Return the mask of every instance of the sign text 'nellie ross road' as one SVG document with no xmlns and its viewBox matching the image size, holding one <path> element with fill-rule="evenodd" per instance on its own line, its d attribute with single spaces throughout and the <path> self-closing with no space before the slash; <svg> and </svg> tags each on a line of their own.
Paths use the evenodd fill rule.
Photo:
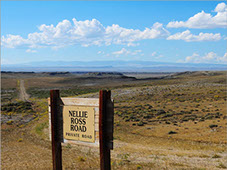
<svg viewBox="0 0 227 170">
<path fill-rule="evenodd" d="M 95 140 L 94 119 L 95 115 L 95 111 L 94 107 L 78 106 L 64 106 L 63 109 L 63 131 L 64 137 L 65 139 L 82 141 L 87 142 L 94 142 Z"/>
</svg>

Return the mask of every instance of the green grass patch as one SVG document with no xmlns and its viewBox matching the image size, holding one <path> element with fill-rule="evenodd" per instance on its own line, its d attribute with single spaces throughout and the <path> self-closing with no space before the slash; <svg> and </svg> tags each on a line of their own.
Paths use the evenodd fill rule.
<svg viewBox="0 0 227 170">
<path fill-rule="evenodd" d="M 43 134 L 43 130 L 48 127 L 48 123 L 46 122 L 44 123 L 39 124 L 35 127 L 35 131 L 38 135 L 42 135 Z"/>
</svg>

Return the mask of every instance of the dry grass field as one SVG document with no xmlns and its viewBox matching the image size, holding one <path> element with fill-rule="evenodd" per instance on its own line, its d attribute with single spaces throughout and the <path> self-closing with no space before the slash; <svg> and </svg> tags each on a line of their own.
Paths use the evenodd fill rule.
<svg viewBox="0 0 227 170">
<path fill-rule="evenodd" d="M 1 169 L 11 170 L 12 169 L 52 169 L 51 142 L 49 141 L 47 99 L 50 89 L 55 88 L 60 88 L 62 96 L 94 97 L 98 97 L 98 90 L 105 88 L 112 90 L 112 94 L 115 104 L 114 127 L 114 149 L 111 153 L 111 163 L 112 169 L 177 169 L 182 170 L 186 169 L 201 170 L 227 169 L 227 132 L 226 77 L 226 72 L 186 72 L 171 75 L 164 78 L 157 79 L 149 78 L 147 74 L 145 79 L 141 79 L 142 75 L 139 76 L 140 80 L 133 78 L 128 78 L 121 75 L 89 75 L 84 76 L 76 75 L 56 75 L 38 74 L 32 73 L 28 75 L 20 74 L 15 75 L 7 73 L 2 74 L 2 103 L 1 114 L 2 118 L 1 123 Z M 63 165 L 64 169 L 99 169 L 99 150 L 96 148 L 91 148 L 74 145 L 62 144 L 63 152 Z M 26 91 L 30 97 L 28 101 L 19 101 L 20 87 L 20 80 L 23 80 Z"/>
</svg>

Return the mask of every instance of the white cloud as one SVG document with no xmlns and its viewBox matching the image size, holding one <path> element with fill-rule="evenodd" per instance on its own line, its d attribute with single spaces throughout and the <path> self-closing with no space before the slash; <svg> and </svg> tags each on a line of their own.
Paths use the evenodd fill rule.
<svg viewBox="0 0 227 170">
<path fill-rule="evenodd" d="M 105 52 L 103 51 L 98 51 L 97 55 L 98 54 L 105 54 Z"/>
<path fill-rule="evenodd" d="M 150 56 L 155 59 L 159 59 L 164 57 L 164 55 L 159 53 L 155 51 L 151 53 Z"/>
<path fill-rule="evenodd" d="M 107 26 L 106 30 L 106 34 L 105 38 L 106 40 L 106 44 L 124 44 L 129 46 L 133 46 L 137 45 L 132 42 L 148 39 L 164 38 L 169 35 L 169 32 L 165 29 L 161 23 L 156 22 L 151 28 L 145 28 L 144 32 L 137 29 L 136 30 L 132 29 L 127 29 L 114 24 L 111 26 Z"/>
<path fill-rule="evenodd" d="M 227 63 L 227 52 L 226 52 L 223 57 L 220 57 L 217 59 L 218 61 L 223 63 Z"/>
<path fill-rule="evenodd" d="M 118 25 L 114 24 L 110 26 L 104 27 L 99 21 L 95 19 L 82 21 L 78 21 L 73 17 L 72 23 L 68 20 L 64 20 L 60 22 L 55 26 L 51 24 L 52 25 L 44 25 L 39 26 L 39 32 L 36 32 L 28 34 L 27 38 L 23 38 L 19 35 L 10 35 L 2 36 L 2 44 L 4 47 L 11 48 L 22 47 L 33 48 L 50 47 L 55 49 L 60 48 L 65 46 L 76 45 L 78 44 L 82 46 L 87 47 L 93 45 L 99 46 L 104 45 L 118 44 L 130 46 L 134 46 L 138 45 L 137 41 L 140 41 L 146 39 L 166 38 L 170 33 L 165 29 L 161 23 L 154 23 L 151 28 L 146 28 L 142 31 L 137 29 L 129 29 L 121 27 Z"/>
<path fill-rule="evenodd" d="M 223 3 L 219 3 L 216 7 L 214 11 L 217 12 L 222 12 L 227 11 L 227 5 L 226 4 L 222 2 Z"/>
<path fill-rule="evenodd" d="M 130 42 L 126 45 L 129 47 L 133 47 L 141 45 L 138 43 L 134 43 Z"/>
<path fill-rule="evenodd" d="M 191 63 L 226 63 L 227 65 L 227 53 L 223 54 L 225 55 L 221 57 L 217 55 L 217 54 L 213 52 L 210 52 L 206 54 L 202 56 L 201 57 L 198 53 L 194 53 L 190 56 L 188 56 L 184 59 L 186 60 L 180 60 L 180 62 Z"/>
<path fill-rule="evenodd" d="M 36 53 L 37 51 L 36 50 L 28 49 L 25 51 L 28 53 Z"/>
<path fill-rule="evenodd" d="M 116 51 L 111 54 L 113 54 L 117 56 L 124 55 L 137 55 L 143 51 L 141 50 L 137 50 L 131 51 L 124 48 L 123 47 L 120 51 Z M 143 55 L 142 53 L 141 55 Z"/>
<path fill-rule="evenodd" d="M 193 35 L 189 30 L 186 30 L 186 31 L 178 33 L 171 35 L 168 37 L 167 36 L 167 40 L 183 40 L 187 42 L 198 41 L 217 41 L 221 39 L 221 37 L 220 33 L 212 34 L 214 33 L 202 33 L 202 32 L 197 35 Z"/>
<path fill-rule="evenodd" d="M 213 16 L 210 14 L 203 11 L 200 12 L 191 17 L 186 21 L 173 21 L 168 23 L 167 26 L 169 28 L 178 28 L 182 27 L 193 28 L 199 28 L 203 29 L 208 28 L 227 28 L 227 6 L 226 4 L 222 2 L 217 5 L 214 11 L 216 14 L 217 15 Z"/>
<path fill-rule="evenodd" d="M 13 48 L 17 46 L 27 45 L 29 44 L 28 40 L 22 38 L 21 36 L 17 35 L 6 35 L 6 37 L 4 36 L 2 36 L 1 42 L 3 46 L 7 47 L 8 48 Z"/>
<path fill-rule="evenodd" d="M 187 56 L 185 59 L 186 64 L 188 62 L 197 62 L 199 57 L 199 54 L 195 53 L 194 52 L 192 56 Z"/>
<path fill-rule="evenodd" d="M 116 51 L 111 54 L 118 55 L 126 54 L 126 55 L 130 53 L 129 51 L 124 48 L 123 47 L 120 51 Z"/>
</svg>

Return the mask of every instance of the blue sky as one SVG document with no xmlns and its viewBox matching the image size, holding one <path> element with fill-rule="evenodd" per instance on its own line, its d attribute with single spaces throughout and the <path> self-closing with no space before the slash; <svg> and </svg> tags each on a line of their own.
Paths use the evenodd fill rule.
<svg viewBox="0 0 227 170">
<path fill-rule="evenodd" d="M 227 7 L 225 1 L 174 1 L 170 2 L 166 1 L 159 2 L 155 1 L 145 1 L 141 2 L 129 1 L 118 1 L 114 2 L 102 1 L 96 2 L 84 1 L 1 1 L 1 56 L 2 64 L 16 64 L 37 61 L 42 61 L 49 60 L 56 61 L 60 60 L 65 61 L 121 60 L 135 60 L 188 63 L 227 63 L 226 43 L 227 13 Z"/>
</svg>

